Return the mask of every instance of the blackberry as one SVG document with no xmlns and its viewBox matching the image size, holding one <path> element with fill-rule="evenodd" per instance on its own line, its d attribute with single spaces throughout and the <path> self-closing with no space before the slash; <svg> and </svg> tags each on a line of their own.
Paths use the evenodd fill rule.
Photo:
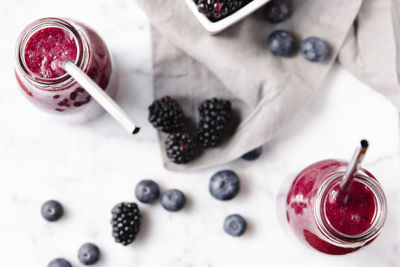
<svg viewBox="0 0 400 267">
<path fill-rule="evenodd" d="M 163 98 L 156 100 L 148 107 L 149 113 L 148 119 L 151 124 L 157 129 L 164 132 L 169 133 L 177 131 L 183 128 L 184 124 L 184 114 L 182 110 L 177 101 L 169 96 L 164 96 Z"/>
<path fill-rule="evenodd" d="M 215 22 L 220 20 L 230 15 L 249 3 L 252 0 L 193 0 L 197 5 L 198 11 L 206 16 L 210 21 Z"/>
<path fill-rule="evenodd" d="M 134 241 L 140 229 L 141 221 L 141 216 L 140 211 L 136 203 L 121 202 L 113 207 L 112 212 L 112 222 L 111 220 L 112 228 L 112 234 L 116 242 L 121 244 L 125 246 L 128 245 Z"/>
<path fill-rule="evenodd" d="M 212 99 L 206 100 L 200 104 L 199 108 L 200 120 L 197 126 L 197 133 L 198 139 L 200 143 L 203 148 L 215 147 L 219 145 L 231 121 L 232 117 L 231 101 L 214 98 Z"/>
<path fill-rule="evenodd" d="M 180 164 L 184 164 L 190 162 L 194 158 L 196 154 L 196 150 L 197 146 L 195 140 L 189 133 L 185 132 L 178 132 L 176 133 L 170 134 L 165 142 L 166 155 L 175 163 Z"/>
</svg>

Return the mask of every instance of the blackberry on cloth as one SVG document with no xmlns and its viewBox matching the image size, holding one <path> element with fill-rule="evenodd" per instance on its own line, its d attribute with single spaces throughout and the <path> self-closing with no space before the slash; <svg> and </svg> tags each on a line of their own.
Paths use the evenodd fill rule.
<svg viewBox="0 0 400 267">
<path fill-rule="evenodd" d="M 214 98 L 203 101 L 198 108 L 200 118 L 199 122 L 197 126 L 197 133 L 198 139 L 200 143 L 203 148 L 215 147 L 218 146 L 223 139 L 225 133 L 232 119 L 232 112 L 231 101 Z"/>
<path fill-rule="evenodd" d="M 197 149 L 196 140 L 192 136 L 192 135 L 187 132 L 178 132 L 176 133 L 170 134 L 167 138 L 165 142 L 165 148 L 167 157 L 171 159 L 175 163 L 180 164 L 184 164 L 190 162 L 196 155 Z"/>
<path fill-rule="evenodd" d="M 184 124 L 184 114 L 178 102 L 169 96 L 164 96 L 163 98 L 156 100 L 148 107 L 149 113 L 148 119 L 151 124 L 157 129 L 163 132 L 167 133 L 171 133 L 179 130 L 183 128 Z"/>
</svg>

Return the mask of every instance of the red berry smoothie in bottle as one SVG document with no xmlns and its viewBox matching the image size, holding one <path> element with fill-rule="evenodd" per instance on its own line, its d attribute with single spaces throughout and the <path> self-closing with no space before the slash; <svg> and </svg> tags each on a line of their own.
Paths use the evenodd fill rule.
<svg viewBox="0 0 400 267">
<path fill-rule="evenodd" d="M 386 217 L 387 210 L 385 197 L 382 188 L 373 175 L 364 169 L 360 168 L 354 173 L 354 178 L 346 196 L 346 201 L 338 201 L 338 195 L 339 187 L 348 166 L 348 162 L 337 160 L 325 160 L 313 164 L 304 169 L 294 180 L 287 195 L 286 202 L 286 218 L 290 227 L 298 238 L 306 244 L 321 252 L 334 255 L 346 254 L 357 250 L 373 241 L 381 231 Z"/>
<path fill-rule="evenodd" d="M 89 110 L 89 106 L 95 102 L 91 97 L 73 78 L 60 68 L 58 62 L 69 61 L 78 66 L 113 98 L 116 92 L 116 86 L 111 82 L 112 70 L 111 57 L 106 45 L 96 32 L 81 23 L 69 19 L 45 18 L 34 22 L 26 27 L 21 34 L 17 43 L 15 72 L 19 85 L 29 100 L 42 109 L 49 112 L 61 114 L 71 114 L 80 113 L 84 110 Z"/>
</svg>

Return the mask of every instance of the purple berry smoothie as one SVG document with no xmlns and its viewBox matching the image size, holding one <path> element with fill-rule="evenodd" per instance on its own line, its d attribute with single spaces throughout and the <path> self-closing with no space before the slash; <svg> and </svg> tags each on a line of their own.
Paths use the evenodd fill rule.
<svg viewBox="0 0 400 267">
<path fill-rule="evenodd" d="M 290 227 L 298 238 L 306 244 L 321 252 L 333 255 L 340 255 L 353 252 L 373 241 L 380 232 L 386 217 L 386 200 L 379 184 L 373 175 L 364 169 L 357 170 L 355 179 L 350 188 L 346 203 L 337 203 L 336 198 L 338 188 L 347 167 L 347 162 L 336 160 L 325 160 L 313 164 L 304 169 L 294 180 L 286 197 L 286 218 Z"/>
<path fill-rule="evenodd" d="M 365 232 L 372 224 L 376 208 L 375 197 L 371 190 L 365 185 L 359 182 L 355 181 L 351 186 L 350 190 L 347 196 L 348 200 L 344 203 L 336 201 L 336 195 L 338 191 L 338 185 L 329 192 L 325 204 L 325 212 L 328 221 L 334 229 L 346 235 L 353 236 L 359 235 Z"/>
<path fill-rule="evenodd" d="M 93 118 L 99 109 L 86 91 L 62 69 L 58 66 L 57 61 L 72 61 L 78 66 L 113 98 L 116 93 L 116 86 L 110 82 L 112 71 L 111 57 L 106 45 L 95 31 L 83 24 L 69 19 L 45 18 L 34 22 L 26 27 L 21 34 L 17 44 L 17 56 L 15 70 L 17 81 L 29 100 L 44 111 L 61 114 L 72 114 L 76 117 Z M 81 116 L 75 116 L 78 112 Z"/>
</svg>

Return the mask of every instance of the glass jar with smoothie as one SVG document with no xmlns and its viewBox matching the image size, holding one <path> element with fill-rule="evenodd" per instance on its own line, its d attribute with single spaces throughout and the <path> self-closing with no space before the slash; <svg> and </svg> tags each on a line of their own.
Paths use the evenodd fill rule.
<svg viewBox="0 0 400 267">
<path fill-rule="evenodd" d="M 113 75 L 111 57 L 106 45 L 96 32 L 81 23 L 69 19 L 51 18 L 45 18 L 33 22 L 24 29 L 17 42 L 15 71 L 17 80 L 24 94 L 30 101 L 43 110 L 53 113 L 64 114 L 84 114 L 86 119 L 91 118 L 98 114 L 101 109 L 87 92 L 67 73 L 61 68 L 59 62 L 71 61 L 84 72 L 112 97 L 116 94 L 116 85 L 112 80 Z"/>
<path fill-rule="evenodd" d="M 334 159 L 320 161 L 309 166 L 299 173 L 291 185 L 286 197 L 286 219 L 291 229 L 300 240 L 307 245 L 321 252 L 334 255 L 346 254 L 357 250 L 373 241 L 379 234 L 385 222 L 387 211 L 387 206 L 385 197 L 382 187 L 373 175 L 366 170 L 357 166 L 362 158 L 360 152 L 362 148 L 355 152 L 353 159 L 349 162 Z"/>
</svg>

